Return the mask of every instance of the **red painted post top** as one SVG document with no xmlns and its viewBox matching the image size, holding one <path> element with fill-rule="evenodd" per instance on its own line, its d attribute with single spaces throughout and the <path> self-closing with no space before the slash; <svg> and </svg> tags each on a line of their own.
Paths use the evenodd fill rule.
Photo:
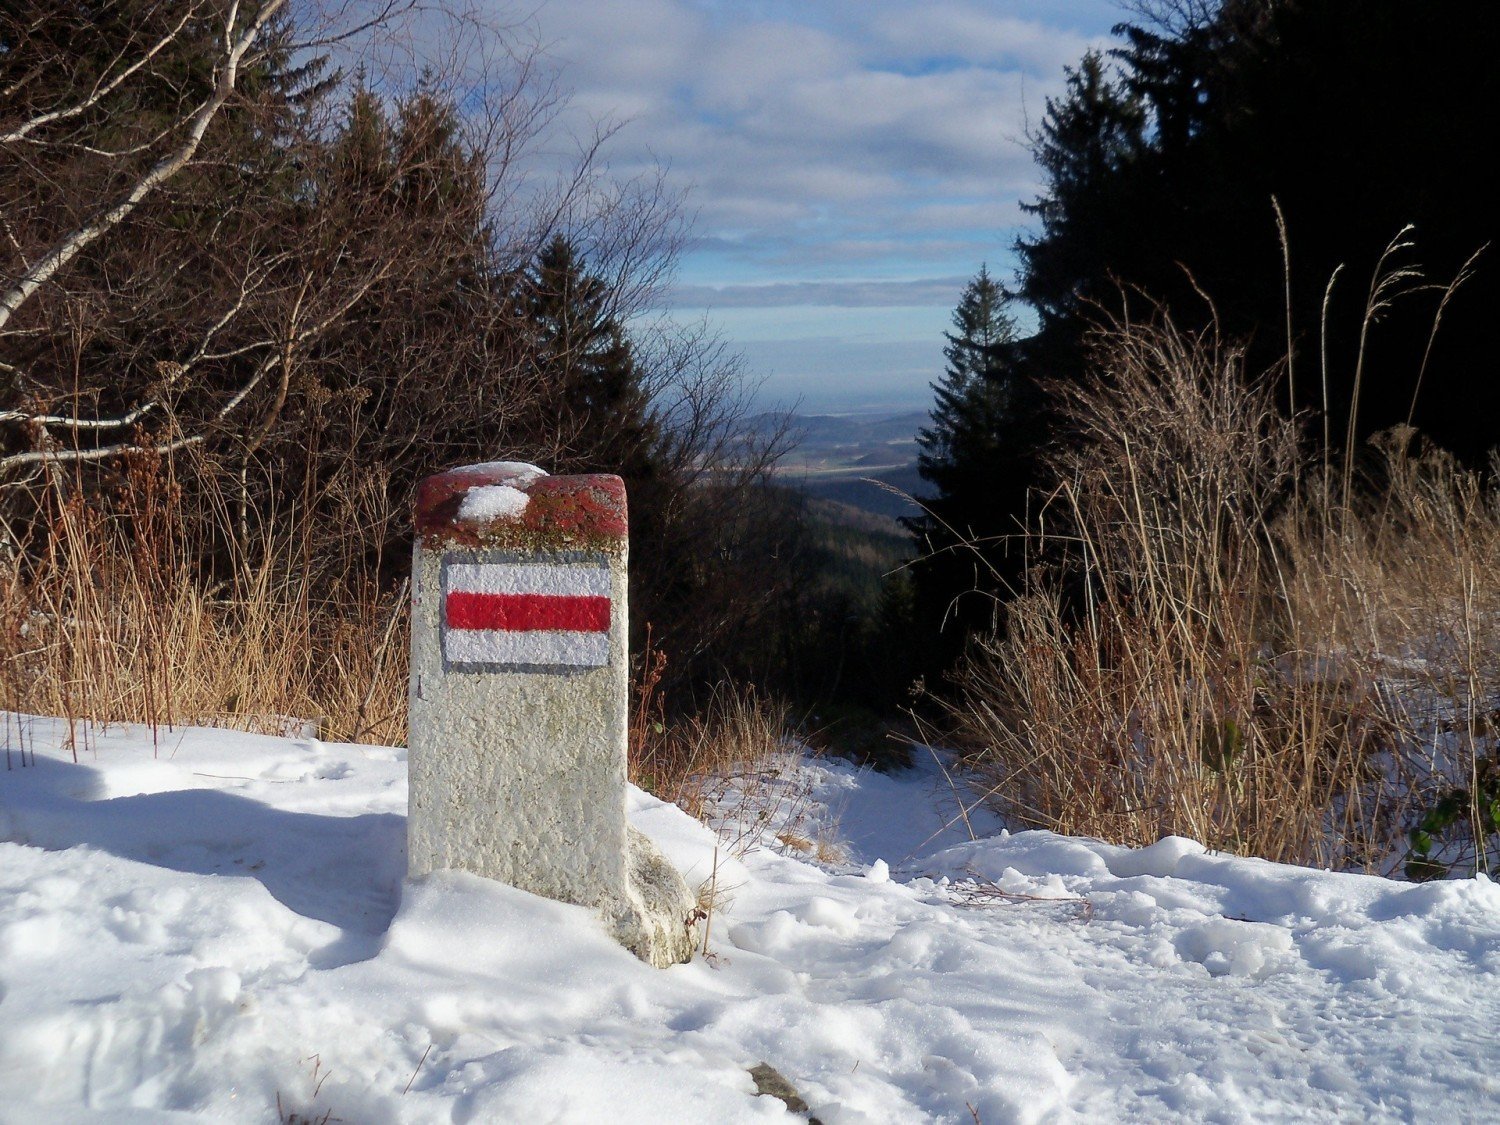
<svg viewBox="0 0 1500 1125">
<path fill-rule="evenodd" d="M 598 550 L 616 552 L 624 547 L 628 532 L 626 491 L 621 477 L 605 474 L 551 476 L 533 466 L 510 462 L 496 462 L 456 468 L 424 479 L 418 487 L 415 516 L 416 531 L 425 546 L 488 547 L 524 550 Z"/>
</svg>

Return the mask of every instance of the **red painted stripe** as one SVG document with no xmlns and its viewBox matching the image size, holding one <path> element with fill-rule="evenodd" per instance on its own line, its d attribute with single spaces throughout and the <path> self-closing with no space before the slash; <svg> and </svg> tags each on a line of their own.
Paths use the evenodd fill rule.
<svg viewBox="0 0 1500 1125">
<path fill-rule="evenodd" d="M 447 626 L 454 629 L 511 631 L 522 632 L 549 630 L 591 632 L 603 632 L 609 629 L 611 617 L 611 599 L 601 596 L 570 596 L 527 594 L 500 594 L 465 591 L 449 591 L 446 601 Z"/>
</svg>

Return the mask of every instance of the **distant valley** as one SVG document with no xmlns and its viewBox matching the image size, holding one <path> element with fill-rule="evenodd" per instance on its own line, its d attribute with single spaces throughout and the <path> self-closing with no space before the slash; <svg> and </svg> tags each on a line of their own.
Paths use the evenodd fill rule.
<svg viewBox="0 0 1500 1125">
<path fill-rule="evenodd" d="M 884 415 L 797 415 L 765 414 L 754 420 L 756 429 L 767 435 L 787 426 L 798 444 L 778 465 L 777 476 L 783 483 L 802 487 L 810 497 L 848 506 L 890 520 L 919 513 L 919 507 L 904 497 L 918 495 L 925 487 L 917 472 L 916 430 L 930 422 L 926 412 L 915 411 Z"/>
</svg>

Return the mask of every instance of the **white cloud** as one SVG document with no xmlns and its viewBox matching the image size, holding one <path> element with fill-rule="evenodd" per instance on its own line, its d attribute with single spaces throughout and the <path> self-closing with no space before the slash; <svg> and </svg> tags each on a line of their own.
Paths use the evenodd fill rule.
<svg viewBox="0 0 1500 1125">
<path fill-rule="evenodd" d="M 687 210 L 696 221 L 682 258 L 681 282 L 665 300 L 674 317 L 705 309 L 778 399 L 806 393 L 832 399 L 921 404 L 941 363 L 942 335 L 963 284 L 984 262 L 1001 279 L 1011 274 L 1011 247 L 1040 184 L 1024 139 L 1071 66 L 1122 17 L 1121 0 L 538 0 L 528 16 L 505 0 L 475 0 L 497 24 L 509 24 L 520 48 L 540 42 L 544 65 L 571 97 L 512 170 L 568 172 L 599 127 L 619 124 L 602 151 L 607 171 L 623 180 L 666 166 L 669 189 L 688 189 Z M 475 88 L 496 78 L 485 66 L 494 44 L 429 11 L 391 61 L 398 82 L 431 58 L 466 58 Z M 508 185 L 518 198 L 546 193 L 545 174 L 527 180 L 518 173 Z"/>
<path fill-rule="evenodd" d="M 754 374 L 765 379 L 762 401 L 804 399 L 804 407 L 923 407 L 942 364 L 942 335 L 964 284 L 984 262 L 1000 277 L 1008 274 L 1023 202 L 1037 196 L 1038 178 L 1024 139 L 1071 64 L 1120 17 L 1114 0 L 555 0 L 540 0 L 528 26 L 571 98 L 555 125 L 576 138 L 588 139 L 600 123 L 622 123 L 603 150 L 611 172 L 623 178 L 664 165 L 697 220 L 682 261 L 682 280 L 664 300 L 675 318 L 705 309 Z M 538 147 L 566 163 L 573 148 L 555 134 Z"/>
<path fill-rule="evenodd" d="M 898 10 L 885 12 L 874 19 L 872 30 L 901 55 L 924 54 L 1007 70 L 1018 70 L 1049 82 L 1065 66 L 1073 64 L 1096 38 L 1033 19 L 1023 19 L 995 14 L 994 5 L 929 1 L 919 6 L 901 5 Z"/>
<path fill-rule="evenodd" d="M 908 237 L 931 236 L 946 216 L 973 239 L 975 259 L 1001 252 L 1012 236 L 995 234 L 1017 219 L 1016 201 L 1036 193 L 1035 175 L 1023 143 L 1027 120 L 1061 84 L 1061 72 L 1091 41 L 1072 20 L 1034 14 L 1067 7 L 1033 2 L 1029 19 L 1019 3 L 934 0 L 919 5 L 883 0 L 838 4 L 744 2 L 734 5 L 676 0 L 549 0 L 534 16 L 539 35 L 563 67 L 563 82 L 577 92 L 567 121 L 582 136 L 598 118 L 626 121 L 607 151 L 613 168 L 624 173 L 667 160 L 677 183 L 691 185 L 701 235 L 731 235 L 751 263 L 792 238 L 815 263 L 824 244 L 884 238 L 899 248 Z"/>
</svg>

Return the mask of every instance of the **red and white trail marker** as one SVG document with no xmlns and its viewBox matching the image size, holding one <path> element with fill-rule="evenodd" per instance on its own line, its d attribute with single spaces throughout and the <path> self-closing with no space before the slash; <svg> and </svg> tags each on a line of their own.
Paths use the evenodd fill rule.
<svg viewBox="0 0 1500 1125">
<path fill-rule="evenodd" d="M 445 663 L 457 667 L 559 669 L 603 667 L 609 662 L 609 637 L 612 620 L 611 577 L 607 560 L 596 558 L 578 563 L 480 562 L 446 562 L 443 569 L 442 645 Z"/>
<path fill-rule="evenodd" d="M 497 462 L 456 468 L 420 482 L 414 516 L 409 722 L 408 872 L 416 879 L 446 869 L 462 870 L 594 911 L 614 938 L 648 963 L 663 967 L 690 959 L 696 944 L 696 898 L 676 869 L 628 820 L 629 648 L 627 499 L 623 481 L 615 475 L 550 476 L 531 465 Z"/>
</svg>

